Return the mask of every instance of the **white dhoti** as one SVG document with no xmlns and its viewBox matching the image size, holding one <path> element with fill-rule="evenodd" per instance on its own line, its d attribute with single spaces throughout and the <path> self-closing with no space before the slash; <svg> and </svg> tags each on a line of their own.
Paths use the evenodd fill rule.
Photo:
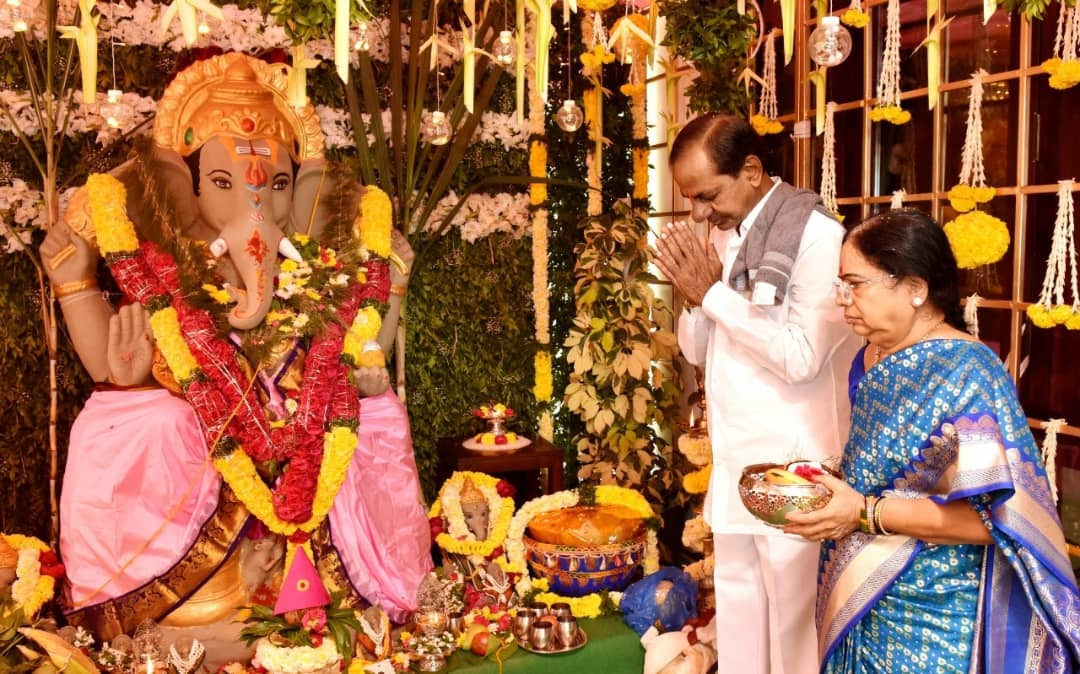
<svg viewBox="0 0 1080 674">
<path fill-rule="evenodd" d="M 774 535 L 714 534 L 715 551 L 715 581 L 718 674 L 815 674 L 818 670 L 817 638 L 814 617 L 819 545 L 799 538 Z"/>
</svg>

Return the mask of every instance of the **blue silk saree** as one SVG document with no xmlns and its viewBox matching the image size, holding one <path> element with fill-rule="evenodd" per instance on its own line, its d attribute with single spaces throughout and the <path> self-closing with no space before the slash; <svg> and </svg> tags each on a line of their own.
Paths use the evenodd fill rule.
<svg viewBox="0 0 1080 674">
<path fill-rule="evenodd" d="M 1014 674 L 1033 672 L 1051 674 L 1080 671 L 1080 594 L 1065 549 L 1065 541 L 1040 455 L 1012 381 L 996 355 L 981 343 L 959 340 L 930 340 L 892 354 L 864 374 L 860 352 L 852 371 L 853 417 L 842 465 L 846 481 L 860 493 L 899 498 L 929 498 L 941 504 L 967 498 L 988 525 L 995 545 L 935 545 L 902 535 L 872 536 L 857 531 L 842 540 L 823 543 L 817 615 L 822 673 L 908 672 Z"/>
</svg>

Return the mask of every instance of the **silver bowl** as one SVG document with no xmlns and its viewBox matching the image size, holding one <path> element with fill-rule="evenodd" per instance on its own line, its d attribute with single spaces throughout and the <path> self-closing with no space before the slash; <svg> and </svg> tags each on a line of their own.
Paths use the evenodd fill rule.
<svg viewBox="0 0 1080 674">
<path fill-rule="evenodd" d="M 795 511 L 812 512 L 825 506 L 831 498 L 832 492 L 822 484 L 780 484 L 768 482 L 763 478 L 769 468 L 785 468 L 785 464 L 764 463 L 751 465 L 744 468 L 738 484 L 739 494 L 743 504 L 750 513 L 767 525 L 778 528 L 785 526 L 788 514 Z"/>
</svg>

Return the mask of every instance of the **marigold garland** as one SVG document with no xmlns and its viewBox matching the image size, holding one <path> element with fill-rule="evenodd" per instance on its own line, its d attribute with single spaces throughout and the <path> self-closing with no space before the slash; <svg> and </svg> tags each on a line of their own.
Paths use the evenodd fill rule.
<svg viewBox="0 0 1080 674">
<path fill-rule="evenodd" d="M 369 253 L 385 259 L 390 256 L 392 251 L 392 229 L 385 224 L 392 222 L 392 203 L 388 195 L 382 190 L 376 186 L 367 186 L 361 199 L 357 221 L 361 241 L 363 246 Z"/>
<path fill-rule="evenodd" d="M 55 589 L 55 577 L 41 573 L 40 555 L 50 550 L 49 546 L 38 538 L 16 534 L 1 534 L 8 545 L 19 553 L 15 579 L 10 589 L 11 598 L 14 603 L 13 610 L 21 608 L 25 617 L 35 616 L 47 602 L 52 599 Z"/>
<path fill-rule="evenodd" d="M 855 28 L 863 28 L 868 25 L 870 21 L 870 16 L 866 11 L 850 8 L 841 13 L 840 20 L 845 25 Z"/>
<path fill-rule="evenodd" d="M 973 269 L 979 266 L 996 262 L 1002 258 L 1008 249 L 1010 238 L 1009 229 L 1003 221 L 985 212 L 976 210 L 964 213 L 944 225 L 944 229 L 952 247 L 959 269 Z"/>
<path fill-rule="evenodd" d="M 712 465 L 708 465 L 698 470 L 687 474 L 683 477 L 683 488 L 688 493 L 697 495 L 706 493 L 708 488 L 712 470 Z"/>
<path fill-rule="evenodd" d="M 760 114 L 755 114 L 751 116 L 750 122 L 755 131 L 760 135 L 778 134 L 783 132 L 784 126 L 782 122 L 770 119 L 764 115 Z"/>
<path fill-rule="evenodd" d="M 873 108 L 869 113 L 869 118 L 875 122 L 886 121 L 895 125 L 901 125 L 907 123 L 911 118 L 911 113 L 903 109 L 897 105 L 884 105 Z"/>
<path fill-rule="evenodd" d="M 435 543 L 444 551 L 469 556 L 475 564 L 489 558 L 504 543 L 514 512 L 514 502 L 512 497 L 501 497 L 498 492 L 499 479 L 483 473 L 458 470 L 443 485 L 428 514 L 429 519 L 440 518 L 446 521 L 448 530 L 435 536 Z M 489 506 L 489 517 L 494 519 L 490 525 L 488 537 L 481 541 L 467 528 L 461 508 L 460 491 L 467 478 L 484 494 Z"/>
<path fill-rule="evenodd" d="M 235 388 L 213 378 L 242 379 L 236 374 L 203 369 L 197 353 L 218 363 L 230 363 L 231 347 L 205 335 L 211 333 L 209 315 L 186 306 L 175 289 L 171 292 L 173 305 L 159 303 L 166 283 L 177 283 L 175 260 L 151 247 L 140 251 L 134 226 L 123 210 L 107 204 L 125 204 L 123 185 L 109 175 L 94 174 L 87 182 L 94 226 L 102 252 L 108 256 L 118 282 L 141 302 L 148 303 L 155 340 L 178 382 L 188 382 L 185 393 L 208 432 L 216 468 L 246 507 L 275 533 L 288 536 L 300 531 L 311 533 L 323 522 L 340 488 L 358 442 L 355 427 L 360 402 L 344 382 L 344 368 L 333 361 L 343 352 L 344 330 L 331 323 L 311 344 L 305 369 L 305 385 L 300 393 L 324 398 L 330 404 L 314 408 L 327 409 L 334 422 L 319 438 L 313 432 L 326 422 L 307 415 L 294 420 L 298 434 L 289 469 L 274 492 L 262 479 L 242 441 L 269 436 L 267 425 L 244 397 L 228 399 Z M 340 319 L 354 313 L 364 316 L 359 335 L 373 323 L 368 306 L 360 313 L 357 306 L 363 292 L 356 293 L 339 307 Z M 338 264 L 334 252 L 318 247 L 318 264 L 331 268 Z M 226 417 L 232 418 L 240 435 L 239 439 L 227 435 Z M 365 230 L 389 229 L 390 223 L 369 222 Z M 256 442 L 251 443 L 255 457 L 266 454 Z M 379 236 L 372 235 L 374 248 L 381 246 Z M 380 290 L 366 295 L 377 301 Z M 303 235 L 296 235 L 302 245 L 308 243 Z M 296 274 L 299 264 L 288 273 Z M 385 271 L 374 274 L 379 279 Z"/>
</svg>

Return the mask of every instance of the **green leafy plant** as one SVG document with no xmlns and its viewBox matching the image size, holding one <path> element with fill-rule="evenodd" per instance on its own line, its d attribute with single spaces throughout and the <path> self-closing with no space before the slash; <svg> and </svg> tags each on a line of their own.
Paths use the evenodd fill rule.
<svg viewBox="0 0 1080 674">
<path fill-rule="evenodd" d="M 752 11 L 739 15 L 736 3 L 711 0 L 662 0 L 659 12 L 666 18 L 666 32 L 662 44 L 697 69 L 699 77 L 687 88 L 688 106 L 694 112 L 724 112 L 732 114 L 745 114 L 749 104 L 749 98 L 738 78 L 746 63 L 746 56 L 756 36 L 756 20 Z"/>
<path fill-rule="evenodd" d="M 671 470 L 672 449 L 667 439 L 666 420 L 676 418 L 677 397 L 672 373 L 663 365 L 674 357 L 677 349 L 676 336 L 660 324 L 668 308 L 654 294 L 650 284 L 657 280 L 647 271 L 652 256 L 647 242 L 648 224 L 620 202 L 611 215 L 589 218 L 584 227 L 584 242 L 578 246 L 576 294 L 578 311 L 564 345 L 573 371 L 564 396 L 567 407 L 583 419 L 586 432 L 576 440 L 576 449 L 581 461 L 580 479 L 640 489 L 655 503 L 665 503 L 676 477 Z"/>
</svg>

